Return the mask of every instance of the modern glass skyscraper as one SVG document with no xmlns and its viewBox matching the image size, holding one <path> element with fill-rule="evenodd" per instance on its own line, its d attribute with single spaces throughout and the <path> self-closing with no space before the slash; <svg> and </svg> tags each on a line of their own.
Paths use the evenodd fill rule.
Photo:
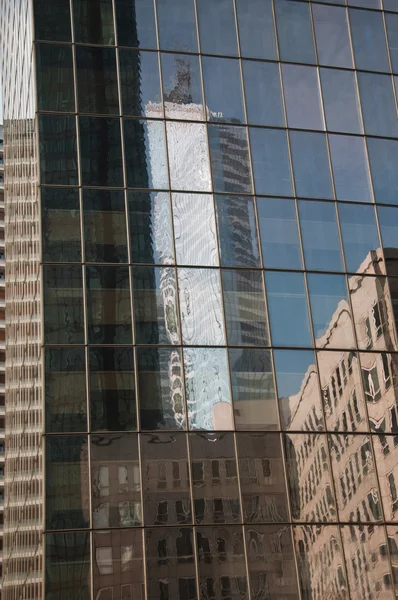
<svg viewBox="0 0 398 600">
<path fill-rule="evenodd" d="M 398 75 L 398 0 L 257 0 L 2 0 L 0 5 L 4 95 L 7 287 L 6 448 L 3 596 L 4 600 L 394 600 L 398 597 L 398 131 L 396 82 Z"/>
</svg>

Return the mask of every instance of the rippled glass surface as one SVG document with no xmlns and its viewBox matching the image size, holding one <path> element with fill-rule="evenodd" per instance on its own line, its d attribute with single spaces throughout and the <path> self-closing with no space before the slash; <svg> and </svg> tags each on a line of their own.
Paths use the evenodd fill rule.
<svg viewBox="0 0 398 600">
<path fill-rule="evenodd" d="M 192 123 L 184 123 L 169 121 L 167 124 L 167 133 L 168 155 L 170 175 L 170 185 L 173 190 L 189 190 L 207 192 L 211 190 L 210 171 L 206 126 L 204 124 Z M 154 183 L 154 187 L 166 187 L 158 184 Z M 155 122 L 153 126 L 159 128 L 160 124 Z"/>
<path fill-rule="evenodd" d="M 254 199 L 250 197 L 230 195 L 232 196 L 220 195 L 215 195 L 215 204 L 218 228 L 218 237 L 221 265 L 226 267 L 230 266 L 251 267 L 256 267 L 260 266 L 260 261 L 256 223 L 255 206 Z"/>
</svg>

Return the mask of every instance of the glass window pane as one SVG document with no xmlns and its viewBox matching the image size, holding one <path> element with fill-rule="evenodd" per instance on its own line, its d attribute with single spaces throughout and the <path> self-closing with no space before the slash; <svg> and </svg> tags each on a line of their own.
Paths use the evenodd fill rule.
<svg viewBox="0 0 398 600">
<path fill-rule="evenodd" d="M 137 363 L 140 421 L 142 430 L 181 429 L 186 428 L 186 415 L 184 397 L 184 389 L 181 353 L 179 349 L 157 348 L 137 348 Z"/>
<path fill-rule="evenodd" d="M 237 0 L 236 3 L 241 51 L 241 55 L 245 57 L 270 59 L 271 60 L 276 60 L 277 56 L 273 14 L 271 0 Z"/>
<path fill-rule="evenodd" d="M 338 207 L 339 216 L 344 248 L 347 270 L 352 273 L 364 271 L 371 269 L 380 269 L 384 271 L 384 266 L 379 256 L 375 256 L 375 252 L 380 248 L 380 244 L 375 217 L 374 207 L 370 206 L 345 204 L 341 203 Z"/>
<path fill-rule="evenodd" d="M 358 80 L 362 106 L 362 110 L 364 122 L 365 132 L 370 135 L 386 136 L 393 137 L 398 135 L 398 125 L 396 105 L 393 93 L 392 80 L 390 76 L 370 73 L 364 73 L 358 72 Z"/>
<path fill-rule="evenodd" d="M 390 54 L 393 72 L 398 72 L 398 15 L 390 14 L 385 12 L 385 19 L 387 32 L 387 36 Z M 395 8 L 389 8 L 389 10 L 394 10 L 398 13 L 398 5 L 395 4 Z M 386 0 L 384 0 L 384 5 L 386 4 Z"/>
<path fill-rule="evenodd" d="M 389 445 L 384 433 L 398 433 L 398 427 L 396 398 L 398 383 L 397 375 L 398 373 L 398 354 L 388 354 L 385 352 L 366 352 L 359 355 L 361 364 L 357 367 L 361 374 L 359 381 L 362 379 L 363 388 L 369 420 L 370 431 L 382 434 L 380 441 L 383 447 L 383 456 L 391 456 Z M 397 447 L 397 441 L 396 436 L 394 436 L 394 449 Z M 359 358 L 357 361 L 359 365 Z"/>
<path fill-rule="evenodd" d="M 40 44 L 36 44 L 36 48 L 38 109 L 45 110 L 67 112 L 73 112 L 75 108 L 73 71 L 72 54 L 72 47 L 64 45 Z"/>
<path fill-rule="evenodd" d="M 260 261 L 256 227 L 255 211 L 253 197 L 216 195 L 215 199 L 221 260 L 222 266 L 230 266 L 255 267 L 260 266 Z"/>
<path fill-rule="evenodd" d="M 289 61 L 309 63 L 315 63 L 315 56 L 310 15 L 309 3 L 293 2 L 289 0 L 276 0 L 275 4 L 275 8 L 279 45 L 280 59 L 283 61 Z"/>
<path fill-rule="evenodd" d="M 167 129 L 168 154 L 171 185 L 172 189 L 177 190 L 202 191 L 211 191 L 211 183 L 208 148 L 206 130 L 206 125 L 197 123 L 181 123 L 168 121 L 166 125 Z M 158 162 L 156 168 L 159 169 Z"/>
<path fill-rule="evenodd" d="M 229 355 L 233 406 L 236 428 L 243 430 L 274 430 L 279 428 L 277 406 L 272 367 L 271 351 L 250 348 L 238 349 L 229 349 Z"/>
<path fill-rule="evenodd" d="M 118 44 L 122 46 L 130 46 L 144 48 L 157 48 L 156 29 L 154 10 L 154 2 L 151 0 L 135 0 L 133 4 L 130 0 L 114 0 L 115 4 L 118 39 Z"/>
<path fill-rule="evenodd" d="M 119 187 L 123 186 L 123 175 L 121 146 L 120 123 L 119 119 L 110 119 L 99 117 L 79 117 L 81 161 L 81 173 L 83 185 L 92 186 L 115 187 Z"/>
<path fill-rule="evenodd" d="M 250 169 L 250 161 L 248 152 L 247 129 L 244 127 L 239 127 L 227 125 L 208 125 L 208 131 L 211 165 L 214 191 L 219 192 L 248 193 L 252 193 L 252 185 Z"/>
<path fill-rule="evenodd" d="M 86 267 L 87 295 L 87 315 L 89 343 L 100 344 L 127 344 L 132 343 L 131 313 L 129 281 L 129 272 L 127 267 L 102 266 L 95 267 Z"/>
<path fill-rule="evenodd" d="M 370 138 L 368 136 L 367 141 L 375 198 L 376 202 L 391 204 L 398 204 L 398 171 L 396 167 L 398 159 L 398 140 L 393 140 Z"/>
<path fill-rule="evenodd" d="M 255 189 L 257 194 L 289 196 L 293 195 L 289 154 L 287 144 L 286 132 L 281 130 L 271 129 L 250 128 L 250 139 Z"/>
<path fill-rule="evenodd" d="M 373 434 L 372 439 L 379 479 L 380 489 L 388 492 L 380 495 L 383 502 L 384 515 L 385 521 L 397 521 L 397 517 L 396 513 L 397 507 L 397 490 L 396 486 L 397 468 L 396 454 L 391 465 L 391 455 L 395 448 L 395 436 L 386 436 L 383 434 L 379 436 Z M 393 559 L 395 563 L 394 567 L 396 567 L 396 556 Z M 395 554 L 394 549 L 392 554 Z"/>
<path fill-rule="evenodd" d="M 113 45 L 115 42 L 113 14 L 112 0 L 73 0 L 74 14 L 74 29 L 75 41 L 79 42 L 108 45 Z"/>
<path fill-rule="evenodd" d="M 266 272 L 266 285 L 272 342 L 273 346 L 312 346 L 312 341 L 308 311 L 308 307 L 303 275 L 299 273 Z"/>
<path fill-rule="evenodd" d="M 92 190 L 84 189 L 83 194 L 83 201 L 85 248 L 85 258 L 87 262 L 106 262 L 111 263 L 128 262 L 126 223 L 125 198 L 123 191 Z"/>
<path fill-rule="evenodd" d="M 42 256 L 44 262 L 81 262 L 81 245 L 79 193 L 77 189 L 57 188 L 52 187 L 48 188 L 41 187 L 42 242 Z"/>
<path fill-rule="evenodd" d="M 161 49 L 170 50 L 196 52 L 198 51 L 198 45 L 196 31 L 196 23 L 194 3 L 193 0 L 157 0 L 157 12 L 160 46 Z"/>
<path fill-rule="evenodd" d="M 332 166 L 337 200 L 343 200 L 365 202 L 372 202 L 372 196 L 368 165 L 363 138 L 359 137 L 348 136 L 329 134 L 329 140 Z"/>
<path fill-rule="evenodd" d="M 82 287 L 82 271 L 80 266 L 49 266 L 43 266 L 44 315 L 44 341 L 48 344 L 84 344 L 83 292 Z"/>
<path fill-rule="evenodd" d="M 313 351 L 291 350 L 274 350 L 274 358 L 280 418 L 282 429 L 313 431 L 324 429 L 322 403 L 320 394 L 316 360 Z"/>
<path fill-rule="evenodd" d="M 188 413 L 189 427 L 192 430 L 202 429 L 207 430 L 229 430 L 234 429 L 229 378 L 229 372 L 226 349 L 222 348 L 184 348 L 184 358 L 185 386 Z"/>
<path fill-rule="evenodd" d="M 195 516 L 197 524 L 216 523 L 230 523 L 239 522 L 241 518 L 235 447 L 233 433 L 191 433 L 189 436 Z"/>
<path fill-rule="evenodd" d="M 142 524 L 141 492 L 138 444 L 137 434 L 127 433 L 114 435 L 104 434 L 91 436 L 91 473 L 93 524 L 93 529 L 115 527 L 134 527 Z"/>
<path fill-rule="evenodd" d="M 236 437 L 239 462 L 239 472 L 243 506 L 244 521 L 248 523 L 265 522 L 272 523 L 289 521 L 288 507 L 281 442 L 279 434 L 261 433 L 238 433 Z M 250 549 L 248 548 L 250 562 Z"/>
<path fill-rule="evenodd" d="M 264 268 L 302 269 L 302 263 L 295 202 L 293 200 L 270 198 L 263 198 L 257 197 L 257 209 L 262 251 L 263 262 Z"/>
<path fill-rule="evenodd" d="M 46 436 L 46 529 L 73 529 L 86 528 L 90 526 L 89 501 L 89 478 L 87 461 L 88 457 L 88 449 L 87 436 Z"/>
<path fill-rule="evenodd" d="M 139 116 L 145 116 L 148 109 L 151 109 L 151 104 L 155 105 L 159 112 L 158 116 L 162 118 L 162 102 L 159 72 L 158 53 L 119 48 L 120 81 L 122 104 L 122 111 L 124 115 Z"/>
<path fill-rule="evenodd" d="M 119 105 L 116 68 L 116 58 L 115 49 L 83 46 L 76 46 L 76 64 L 78 92 L 78 103 L 80 112 L 88 113 L 111 114 L 119 114 Z"/>
<path fill-rule="evenodd" d="M 183 344 L 198 345 L 212 345 L 219 346 L 225 344 L 225 336 L 220 279 L 220 273 L 218 269 L 192 268 L 179 268 L 178 273 L 179 295 Z"/>
<path fill-rule="evenodd" d="M 386 254 L 388 253 L 388 249 L 394 249 L 398 247 L 398 208 L 394 207 L 390 207 L 378 206 L 377 209 L 383 247 Z"/>
<path fill-rule="evenodd" d="M 39 115 L 39 134 L 40 180 L 41 184 L 70 185 L 78 185 L 77 164 L 77 154 L 76 121 L 74 116 L 69 116 Z"/>
<path fill-rule="evenodd" d="M 72 41 L 71 40 L 70 0 L 53 0 L 51 3 L 46 0 L 35 0 L 33 5 L 34 11 L 35 39 L 40 40 Z"/>
<path fill-rule="evenodd" d="M 218 259 L 217 238 L 214 209 L 213 195 L 195 194 L 184 194 L 172 194 L 172 200 L 175 244 L 176 250 L 176 262 L 183 265 L 218 266 Z"/>
<path fill-rule="evenodd" d="M 396 0 L 383 0 L 383 1 L 384 10 L 395 11 L 393 12 L 398 12 L 398 5 L 396 4 Z"/>
<path fill-rule="evenodd" d="M 326 347 L 331 348 L 353 348 L 355 345 L 351 313 L 348 301 L 346 282 L 345 276 L 341 275 L 325 274 L 308 274 L 307 277 L 312 315 L 313 326 L 316 346 L 320 348 Z"/>
<path fill-rule="evenodd" d="M 180 331 L 177 310 L 177 289 L 175 269 L 171 267 L 162 268 L 144 267 L 135 267 L 133 271 L 133 289 L 136 344 L 178 344 L 180 340 Z"/>
<path fill-rule="evenodd" d="M 380 9 L 381 7 L 381 0 L 348 0 L 348 4 L 354 6 L 358 6 L 362 7 Z"/>
<path fill-rule="evenodd" d="M 231 121 L 235 123 L 243 123 L 245 120 L 243 108 L 240 69 L 240 65 L 238 59 L 233 59 L 213 57 L 202 57 L 202 62 L 205 94 L 206 98 L 206 105 L 209 111 L 209 120 L 220 121 Z"/>
<path fill-rule="evenodd" d="M 336 502 L 334 495 L 333 486 L 328 457 L 328 440 L 325 434 L 292 433 L 284 436 L 287 477 L 292 517 L 294 521 L 315 522 L 332 522 L 336 520 Z M 318 479 L 316 486 L 310 482 L 315 478 L 314 470 L 317 462 L 322 464 L 322 468 L 318 470 L 316 475 Z M 310 474 L 312 465 L 312 475 Z"/>
<path fill-rule="evenodd" d="M 90 549 L 90 532 L 71 532 L 69 533 L 46 534 L 45 538 L 46 554 L 45 566 L 46 570 L 46 600 L 59 600 L 69 598 L 73 598 L 76 600 L 90 600 L 91 596 Z"/>
<path fill-rule="evenodd" d="M 91 348 L 89 352 L 90 374 L 90 395 L 91 431 L 128 431 L 136 429 L 136 408 L 133 352 L 131 348 Z"/>
<path fill-rule="evenodd" d="M 201 50 L 202 53 L 211 54 L 229 55 L 233 56 L 237 55 L 237 45 L 234 6 L 232 0 L 219 0 L 215 4 L 213 0 L 198 0 L 196 4 L 197 5 Z"/>
<path fill-rule="evenodd" d="M 336 209 L 334 203 L 307 201 L 298 201 L 303 248 L 306 267 L 309 270 L 334 271 L 344 271 L 341 248 L 336 216 Z"/>
<path fill-rule="evenodd" d="M 317 47 L 319 63 L 325 65 L 337 67 L 344 67 L 348 68 L 352 67 L 352 58 L 347 16 L 346 9 L 332 6 L 313 4 L 312 9 Z M 342 5 L 345 0 L 341 0 Z"/>
<path fill-rule="evenodd" d="M 257 125 L 279 126 L 284 127 L 285 121 L 282 104 L 280 74 L 278 65 L 274 63 L 261 62 L 255 61 L 242 61 L 246 100 L 246 106 L 249 123 Z"/>
<path fill-rule="evenodd" d="M 128 191 L 129 231 L 130 229 L 131 259 L 132 263 L 169 264 L 174 262 L 173 236 L 172 231 L 170 200 L 168 192 L 144 192 Z"/>
<path fill-rule="evenodd" d="M 201 76 L 199 60 L 198 56 L 183 54 L 162 53 L 161 58 L 163 85 L 163 96 L 165 112 L 167 118 L 176 118 L 184 120 L 204 120 Z"/>
<path fill-rule="evenodd" d="M 383 20 L 381 12 L 370 12 L 366 10 L 349 9 L 349 14 L 356 67 L 358 69 L 389 72 L 389 66 Z"/>
<path fill-rule="evenodd" d="M 263 278 L 261 271 L 241 270 L 222 270 L 222 283 L 224 299 L 224 305 L 227 333 L 228 344 L 242 346 L 269 346 L 269 337 L 264 294 Z"/>
<path fill-rule="evenodd" d="M 321 69 L 321 79 L 327 128 L 330 131 L 334 131 L 352 133 L 362 133 L 362 128 L 359 113 L 359 104 L 354 73 L 350 71 L 346 71 L 334 69 Z"/>
<path fill-rule="evenodd" d="M 190 493 L 190 484 L 188 464 L 187 437 L 186 433 L 176 432 L 172 434 L 159 432 L 155 434 L 141 434 L 141 458 L 144 516 L 146 525 L 164 525 L 187 524 L 192 523 L 192 513 Z"/>
<path fill-rule="evenodd" d="M 166 151 L 164 125 L 162 121 L 144 121 L 129 119 L 124 119 L 124 138 L 126 157 L 126 169 L 127 183 L 128 187 L 139 188 L 168 188 L 168 180 L 166 162 Z"/>
<path fill-rule="evenodd" d="M 292 65 L 282 64 L 282 70 L 288 126 L 294 128 L 313 129 L 324 130 L 324 124 L 320 100 L 320 92 L 318 74 L 316 68 L 299 65 Z"/>
<path fill-rule="evenodd" d="M 326 144 L 326 138 L 324 134 L 303 132 L 299 131 L 290 131 L 290 138 L 294 175 L 295 179 L 297 196 L 328 199 L 333 198 L 328 154 Z"/>
<path fill-rule="evenodd" d="M 85 432 L 87 428 L 87 409 L 86 388 L 85 353 L 83 348 L 47 348 L 45 352 L 45 380 L 46 432 Z"/>
</svg>

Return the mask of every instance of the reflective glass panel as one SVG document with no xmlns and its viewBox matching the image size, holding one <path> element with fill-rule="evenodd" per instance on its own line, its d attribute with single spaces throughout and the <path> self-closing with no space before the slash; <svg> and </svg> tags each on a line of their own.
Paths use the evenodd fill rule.
<svg viewBox="0 0 398 600">
<path fill-rule="evenodd" d="M 370 430 L 377 433 L 391 432 L 398 433 L 398 409 L 396 401 L 398 381 L 397 379 L 398 369 L 398 358 L 396 354 L 388 354 L 384 352 L 369 352 L 360 354 L 362 381 L 369 419 Z M 398 443 L 398 439 L 394 438 L 394 448 Z M 382 444 L 387 443 L 383 437 Z M 386 448 L 385 455 L 389 453 Z"/>
<path fill-rule="evenodd" d="M 263 277 L 261 271 L 241 270 L 222 270 L 222 284 L 224 299 L 224 306 L 227 332 L 228 344 L 242 346 L 264 346 L 269 345 L 269 337 L 264 294 Z"/>
<path fill-rule="evenodd" d="M 303 275 L 298 273 L 266 272 L 266 287 L 272 340 L 272 344 L 276 346 L 312 346 L 312 341 L 308 311 L 308 307 Z"/>
<path fill-rule="evenodd" d="M 396 104 L 395 98 L 393 92 L 393 84 L 391 76 L 371 73 L 364 73 L 358 72 L 358 81 L 361 100 L 365 131 L 369 135 L 396 137 L 398 136 L 398 124 Z"/>
<path fill-rule="evenodd" d="M 321 69 L 321 79 L 327 129 L 330 131 L 334 131 L 352 133 L 362 133 L 362 128 L 359 113 L 359 102 L 357 93 L 355 77 L 353 72 L 334 69 Z"/>
<path fill-rule="evenodd" d="M 398 15 L 386 13 L 385 18 L 387 33 L 388 44 L 389 48 L 393 72 L 398 72 Z M 395 3 L 395 8 L 389 8 L 389 10 L 394 10 L 398 13 L 398 7 Z M 383 5 L 386 5 L 386 0 L 385 0 Z"/>
<path fill-rule="evenodd" d="M 375 217 L 375 211 L 373 206 L 357 205 L 353 205 L 340 203 L 338 209 L 346 263 L 348 272 L 354 272 L 360 271 L 365 272 L 369 269 L 378 269 L 384 271 L 384 265 L 379 255 L 376 255 L 376 251 L 380 248 L 380 244 Z"/>
<path fill-rule="evenodd" d="M 210 151 L 210 155 L 214 192 L 252 193 L 252 184 L 250 170 L 250 163 L 248 150 L 247 129 L 243 127 L 239 127 L 227 125 L 208 125 L 208 135 Z"/>
<path fill-rule="evenodd" d="M 233 0 L 219 0 L 215 4 L 213 0 L 198 0 L 196 3 L 198 14 L 198 18 L 201 52 L 206 54 L 237 55 L 237 48 L 236 29 Z"/>
<path fill-rule="evenodd" d="M 222 266 L 230 266 L 255 267 L 260 266 L 260 261 L 256 227 L 255 211 L 253 198 L 240 196 L 235 196 L 215 195 L 215 201 L 218 229 L 218 236 L 220 248 L 220 256 Z"/>
<path fill-rule="evenodd" d="M 45 562 L 46 566 L 46 600 L 66 600 L 70 598 L 77 600 L 90 600 L 91 596 L 90 551 L 90 532 L 70 532 L 68 533 L 46 534 L 45 538 L 46 558 Z"/>
<path fill-rule="evenodd" d="M 80 266 L 49 266 L 43 266 L 44 315 L 44 342 L 52 344 L 84 344 L 83 292 L 82 287 L 82 271 Z"/>
<path fill-rule="evenodd" d="M 238 21 L 241 55 L 245 57 L 260 58 L 275 60 L 277 59 L 277 55 L 272 4 L 271 0 L 237 0 L 236 5 Z"/>
<path fill-rule="evenodd" d="M 83 46 L 76 46 L 76 66 L 78 93 L 78 99 L 79 111 L 84 113 L 115 114 L 119 114 L 119 104 L 117 84 L 116 63 L 116 58 L 115 49 Z"/>
<path fill-rule="evenodd" d="M 318 4 L 313 4 L 312 9 L 319 63 L 323 65 L 348 68 L 352 67 L 352 56 L 346 9 L 332 6 L 322 6 Z M 344 4 L 343 0 L 339 3 Z"/>
<path fill-rule="evenodd" d="M 289 61 L 309 63 L 315 63 L 315 58 L 314 45 L 310 15 L 310 9 L 308 3 L 292 2 L 289 0 L 275 0 L 275 10 L 277 27 L 279 44 L 280 59 L 283 61 Z"/>
<path fill-rule="evenodd" d="M 324 129 L 324 123 L 320 101 L 320 93 L 318 73 L 316 68 L 299 65 L 294 65 L 282 64 L 282 73 L 286 107 L 288 126 L 293 128 L 312 129 L 320 130 Z M 294 6 L 295 2 L 290 5 Z"/>
<path fill-rule="evenodd" d="M 158 433 L 154 434 L 141 434 L 141 458 L 144 516 L 146 525 L 164 525 L 187 524 L 192 523 L 192 515 L 187 447 L 187 435 L 183 433 Z"/>
<path fill-rule="evenodd" d="M 41 40 L 71 41 L 70 0 L 54 0 L 50 3 L 46 0 L 35 0 L 33 7 L 34 9 L 34 17 L 35 35 L 36 39 Z"/>
<path fill-rule="evenodd" d="M 295 203 L 293 200 L 270 198 L 263 198 L 257 197 L 257 209 L 262 251 L 263 262 L 264 268 L 271 268 L 302 269 L 302 261 Z"/>
<path fill-rule="evenodd" d="M 396 484 L 397 474 L 397 463 L 396 436 L 387 436 L 383 435 L 373 435 L 372 440 L 373 444 L 381 494 L 381 498 L 383 503 L 384 516 L 386 521 L 398 521 L 398 516 L 397 512 L 398 506 L 398 502 Z"/>
<path fill-rule="evenodd" d="M 235 123 L 242 123 L 245 121 L 242 98 L 242 89 L 240 71 L 240 65 L 238 59 L 232 59 L 213 57 L 202 57 L 202 64 L 206 102 L 206 106 L 209 112 L 209 120 L 222 121 L 231 121 Z"/>
<path fill-rule="evenodd" d="M 174 256 L 170 200 L 168 192 L 144 192 L 128 191 L 127 197 L 128 201 L 131 263 L 168 264 L 174 262 Z"/>
<path fill-rule="evenodd" d="M 188 51 L 197 52 L 198 46 L 196 31 L 196 26 L 195 9 L 193 0 L 156 0 L 159 32 L 160 48 L 167 50 Z"/>
<path fill-rule="evenodd" d="M 131 348 L 117 348 L 106 347 L 102 348 L 91 348 L 89 352 L 90 386 L 91 430 L 96 431 L 128 431 L 136 429 L 136 408 L 133 352 Z"/>
<path fill-rule="evenodd" d="M 229 372 L 226 349 L 214 348 L 184 348 L 184 363 L 186 394 L 189 424 L 189 429 L 222 430 L 229 430 L 234 428 L 231 404 L 231 396 L 229 378 Z"/>
<path fill-rule="evenodd" d="M 167 131 L 167 138 L 171 188 L 175 190 L 204 191 L 211 191 L 211 182 L 206 125 L 197 123 L 185 123 L 169 121 L 166 123 Z"/>
<path fill-rule="evenodd" d="M 73 0 L 74 16 L 74 29 L 75 41 L 79 42 L 108 45 L 113 45 L 115 42 L 112 0 Z"/>
<path fill-rule="evenodd" d="M 119 119 L 109 119 L 101 117 L 81 117 L 79 119 L 82 184 L 89 186 L 118 187 L 123 186 L 123 174 L 121 145 L 120 124 Z"/>
<path fill-rule="evenodd" d="M 160 85 L 158 53 L 119 48 L 119 55 L 120 81 L 122 104 L 122 111 L 124 115 L 141 116 L 145 116 L 148 111 L 152 110 L 152 104 L 154 104 L 159 112 L 158 116 L 162 118 L 162 101 Z"/>
<path fill-rule="evenodd" d="M 64 45 L 40 44 L 36 44 L 36 62 L 38 105 L 38 110 L 45 110 L 67 112 L 73 112 L 75 108 L 72 54 L 72 47 Z"/>
<path fill-rule="evenodd" d="M 278 65 L 276 63 L 253 61 L 242 61 L 245 90 L 247 116 L 249 124 L 272 126 L 284 126 L 285 122 L 282 103 L 280 73 Z"/>
<path fill-rule="evenodd" d="M 178 344 L 180 340 L 180 329 L 178 319 L 177 290 L 176 277 L 174 268 L 168 267 L 163 268 L 143 267 L 137 267 L 132 270 L 133 278 L 133 289 L 136 344 Z"/>
<path fill-rule="evenodd" d="M 77 189 L 57 188 L 47 188 L 41 187 L 42 242 L 42 256 L 44 262 L 81 262 L 80 210 L 79 201 L 79 194 Z"/>
<path fill-rule="evenodd" d="M 181 351 L 177 349 L 163 348 L 137 348 L 137 357 L 138 386 L 139 402 L 139 409 L 141 429 L 146 430 L 173 429 L 181 429 L 186 427 L 186 413 L 185 409 Z"/>
<path fill-rule="evenodd" d="M 317 198 L 333 198 L 333 192 L 332 188 L 328 155 L 326 143 L 326 138 L 325 134 L 297 131 L 290 131 L 290 139 L 294 174 L 297 196 Z"/>
<path fill-rule="evenodd" d="M 368 165 L 363 138 L 350 136 L 337 135 L 331 134 L 329 138 L 330 149 L 333 173 L 337 199 L 342 200 L 366 202 L 372 202 L 372 196 Z"/>
<path fill-rule="evenodd" d="M 335 204 L 326 202 L 302 201 L 298 201 L 303 248 L 306 267 L 309 270 L 334 271 L 344 271 L 338 227 L 337 224 Z"/>
<path fill-rule="evenodd" d="M 395 11 L 393 12 L 398 12 L 398 7 L 395 0 L 383 0 L 383 4 L 384 10 Z"/>
<path fill-rule="evenodd" d="M 132 343 L 131 312 L 128 267 L 93 267 L 86 267 L 88 339 L 90 343 L 99 344 Z"/>
<path fill-rule="evenodd" d="M 163 95 L 166 117 L 171 118 L 176 118 L 184 120 L 204 120 L 200 65 L 198 56 L 186 54 L 161 53 L 161 58 L 163 85 Z"/>
<path fill-rule="evenodd" d="M 229 349 L 229 358 L 231 374 L 232 397 L 236 428 L 243 430 L 273 430 L 278 428 L 278 420 L 277 407 L 272 368 L 271 351 L 250 348 L 238 349 Z"/>
<path fill-rule="evenodd" d="M 376 202 L 391 204 L 398 204 L 398 171 L 396 167 L 398 159 L 398 140 L 392 140 L 372 138 L 367 138 L 367 143 L 375 197 Z"/>
<path fill-rule="evenodd" d="M 255 188 L 257 194 L 289 196 L 293 195 L 292 187 L 290 163 L 287 143 L 286 132 L 282 130 L 270 129 L 250 128 L 250 140 L 252 156 L 253 172 Z"/>
<path fill-rule="evenodd" d="M 189 437 L 195 518 L 197 524 L 217 523 L 230 523 L 239 522 L 241 518 L 237 470 L 237 462 L 234 443 L 234 437 L 232 433 L 219 432 L 215 433 L 191 433 Z"/>
<path fill-rule="evenodd" d="M 86 388 L 85 353 L 83 348 L 48 348 L 45 353 L 45 402 L 46 432 L 85 432 L 87 428 L 87 409 Z"/>
<path fill-rule="evenodd" d="M 225 334 L 222 305 L 220 278 L 220 273 L 218 269 L 180 268 L 178 272 L 178 278 L 182 336 L 184 344 L 201 345 L 225 345 Z"/>
<path fill-rule="evenodd" d="M 384 26 L 381 12 L 370 12 L 365 10 L 349 9 L 349 14 L 353 46 L 356 68 L 375 71 L 389 72 L 389 64 Z"/>
<path fill-rule="evenodd" d="M 168 181 L 164 123 L 159 121 L 124 119 L 124 138 L 126 161 L 126 170 L 127 186 L 135 188 L 156 188 L 165 189 L 169 188 Z M 154 116 L 162 116 L 162 107 L 157 104 L 148 104 L 147 112 Z"/>
<path fill-rule="evenodd" d="M 308 274 L 307 278 L 312 314 L 315 341 L 317 347 L 340 348 L 353 348 L 355 345 L 351 314 L 348 299 L 345 275 L 323 274 Z"/>
<path fill-rule="evenodd" d="M 101 262 L 116 263 L 128 261 L 126 222 L 125 197 L 123 191 L 93 190 L 84 189 L 83 194 L 84 232 L 85 240 L 85 258 L 87 262 Z"/>
<path fill-rule="evenodd" d="M 216 227 L 213 196 L 202 194 L 180 194 L 172 194 L 172 203 L 174 227 L 174 234 L 176 253 L 176 262 L 183 265 L 218 266 L 218 256 Z"/>
<path fill-rule="evenodd" d="M 43 115 L 39 115 L 39 145 L 40 167 L 40 184 L 70 185 L 78 185 L 77 162 L 77 155 L 76 122 L 74 116 L 65 116 Z"/>
<path fill-rule="evenodd" d="M 398 210 L 396 207 L 378 206 L 377 209 L 379 223 L 382 240 L 382 244 L 386 255 L 390 252 L 394 255 L 398 246 Z"/>
<path fill-rule="evenodd" d="M 140 526 L 142 523 L 140 471 L 138 456 L 138 444 L 137 435 L 132 433 L 112 435 L 108 434 L 96 435 L 91 435 L 91 494 L 93 517 L 93 528 L 126 527 Z"/>
<path fill-rule="evenodd" d="M 130 0 L 114 0 L 115 4 L 118 39 L 118 44 L 124 46 L 131 46 L 143 48 L 157 48 L 156 29 L 154 10 L 154 2 L 146 0 L 135 0 L 133 4 Z"/>
<path fill-rule="evenodd" d="M 282 429 L 315 431 L 323 429 L 323 414 L 319 386 L 316 360 L 313 351 L 277 350 L 274 353 L 274 361 L 278 394 L 279 410 Z"/>
<path fill-rule="evenodd" d="M 87 436 L 46 436 L 46 528 L 51 530 L 64 529 L 73 529 L 86 528 L 90 526 L 89 499 L 88 449 Z"/>
</svg>

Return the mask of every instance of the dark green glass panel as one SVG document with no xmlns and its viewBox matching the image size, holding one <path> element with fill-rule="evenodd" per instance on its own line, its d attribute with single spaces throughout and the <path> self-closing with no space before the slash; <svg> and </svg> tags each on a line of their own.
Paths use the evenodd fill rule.
<svg viewBox="0 0 398 600">
<path fill-rule="evenodd" d="M 34 0 L 35 38 L 40 40 L 71 41 L 71 29 L 70 4 L 70 0 Z"/>
<path fill-rule="evenodd" d="M 112 0 L 73 0 L 75 37 L 75 41 L 80 42 L 107 45 L 113 45 L 115 41 Z"/>
<path fill-rule="evenodd" d="M 80 219 L 79 194 L 77 189 L 57 188 L 45 188 L 41 187 L 42 239 L 42 252 L 43 262 L 81 262 L 81 242 Z"/>
<path fill-rule="evenodd" d="M 115 187 L 119 187 L 123 186 L 123 175 L 121 146 L 120 125 L 119 119 L 112 119 L 100 117 L 80 117 L 81 168 L 83 185 L 92 186 Z"/>
<path fill-rule="evenodd" d="M 76 132 L 76 121 L 74 116 L 48 115 L 39 115 L 39 143 L 40 165 L 40 175 L 42 184 L 68 185 L 77 185 L 78 181 L 77 167 Z"/>
<path fill-rule="evenodd" d="M 109 114 L 119 114 L 119 108 L 116 65 L 116 56 L 115 49 L 111 48 L 105 48 L 81 46 L 76 46 L 76 67 L 77 79 L 79 112 L 84 113 Z"/>
<path fill-rule="evenodd" d="M 36 44 L 36 52 L 38 105 L 38 109 L 41 110 L 73 112 L 75 108 L 73 71 L 72 52 L 72 46 L 66 45 Z"/>
<path fill-rule="evenodd" d="M 86 532 L 72 532 L 68 533 L 47 534 L 45 537 L 46 553 L 46 600 L 90 600 L 91 596 L 90 571 L 90 534 Z"/>
</svg>

